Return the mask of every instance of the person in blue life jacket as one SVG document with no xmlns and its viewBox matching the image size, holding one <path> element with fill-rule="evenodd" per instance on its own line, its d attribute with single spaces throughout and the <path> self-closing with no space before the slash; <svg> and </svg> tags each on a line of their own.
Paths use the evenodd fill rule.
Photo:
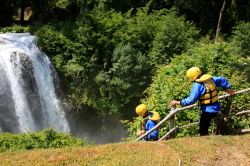
<svg viewBox="0 0 250 166">
<path fill-rule="evenodd" d="M 156 126 L 160 119 L 160 116 L 158 112 L 152 111 L 148 111 L 147 106 L 145 104 L 141 104 L 137 106 L 135 110 L 138 115 L 142 117 L 143 117 L 143 121 L 141 125 L 141 129 L 137 131 L 137 134 L 135 134 L 139 137 L 151 129 L 155 126 Z M 146 136 L 145 135 L 144 140 L 149 141 L 157 141 L 158 139 L 158 129 L 155 129 L 155 130 Z"/>
<path fill-rule="evenodd" d="M 226 93 L 231 94 L 229 95 L 234 95 L 235 91 L 231 89 L 231 85 L 226 78 L 219 76 L 213 76 L 206 74 L 202 75 L 202 73 L 199 67 L 193 67 L 189 69 L 188 68 L 186 75 L 190 81 L 194 82 L 191 92 L 187 98 L 183 98 L 182 100 L 172 100 L 170 103 L 171 106 L 174 107 L 177 105 L 185 106 L 190 105 L 197 101 L 198 99 L 200 108 L 202 111 L 200 119 L 200 125 L 199 123 L 200 131 L 199 129 L 200 136 L 208 135 L 208 129 L 210 125 L 211 121 L 218 113 L 220 109 L 220 105 L 218 101 L 218 93 L 216 88 L 218 87 L 222 87 Z"/>
</svg>

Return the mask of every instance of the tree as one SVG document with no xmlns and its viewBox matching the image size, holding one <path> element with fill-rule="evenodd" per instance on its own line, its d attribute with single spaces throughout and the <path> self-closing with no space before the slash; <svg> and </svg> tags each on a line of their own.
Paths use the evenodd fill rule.
<svg viewBox="0 0 250 166">
<path fill-rule="evenodd" d="M 215 41 L 218 40 L 220 31 L 221 31 L 221 27 L 222 19 L 224 12 L 226 4 L 226 0 L 224 0 L 223 3 L 223 4 L 220 11 L 218 22 L 216 30 L 215 39 Z"/>
<path fill-rule="evenodd" d="M 12 18 L 14 14 L 16 9 L 15 5 L 15 1 L 13 0 L 6 0 L 2 2 L 1 1 L 0 10 L 0 26 L 7 26 L 11 25 L 12 21 Z"/>
<path fill-rule="evenodd" d="M 52 10 L 56 5 L 57 0 L 33 0 L 31 1 L 32 5 L 32 8 L 34 13 L 32 17 L 33 20 L 38 20 L 42 22 L 44 21 L 46 22 L 50 19 L 52 19 L 48 17 Z"/>
<path fill-rule="evenodd" d="M 144 90 L 148 85 L 150 81 L 150 77 L 151 67 L 148 60 L 146 55 L 144 55 L 139 51 L 133 48 L 131 44 L 129 43 L 125 45 L 123 44 L 118 45 L 115 49 L 113 53 L 112 62 L 112 66 L 107 72 L 103 71 L 99 72 L 99 73 L 96 77 L 96 81 L 100 88 L 101 96 L 101 104 L 103 108 L 108 107 L 106 109 L 111 107 L 115 112 L 122 114 L 129 114 L 125 112 L 120 112 L 120 109 L 125 110 L 130 110 L 134 109 L 134 106 L 139 102 L 138 98 Z"/>
<path fill-rule="evenodd" d="M 249 32 L 250 27 L 250 23 L 248 22 L 239 22 L 238 25 L 233 28 L 231 39 L 231 42 L 239 48 L 241 49 L 238 52 L 238 54 L 243 56 L 245 57 L 249 57 L 250 55 L 250 30 Z"/>
</svg>

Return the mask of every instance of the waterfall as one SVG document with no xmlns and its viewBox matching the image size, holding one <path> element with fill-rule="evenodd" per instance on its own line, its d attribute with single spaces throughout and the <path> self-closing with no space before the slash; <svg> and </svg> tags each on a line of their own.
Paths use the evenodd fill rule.
<svg viewBox="0 0 250 166">
<path fill-rule="evenodd" d="M 41 130 L 47 128 L 51 128 L 57 131 L 66 132 L 70 132 L 68 121 L 66 119 L 64 111 L 60 101 L 56 95 L 54 82 L 57 79 L 55 70 L 48 57 L 41 51 L 40 51 L 36 45 L 36 38 L 28 33 L 7 33 L 5 34 L 0 34 L 0 132 L 10 132 L 14 133 Z"/>
</svg>

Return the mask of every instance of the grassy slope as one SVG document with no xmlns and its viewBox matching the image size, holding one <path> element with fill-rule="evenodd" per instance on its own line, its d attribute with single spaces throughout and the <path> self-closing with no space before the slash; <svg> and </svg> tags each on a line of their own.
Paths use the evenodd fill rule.
<svg viewBox="0 0 250 166">
<path fill-rule="evenodd" d="M 75 165 L 91 165 L 110 166 L 125 165 L 123 166 L 138 165 L 163 165 L 176 166 L 180 157 L 182 161 L 182 165 L 217 165 L 221 166 L 240 165 L 244 166 L 250 165 L 250 135 L 244 135 L 242 136 L 218 136 L 198 137 L 175 139 L 167 141 L 157 142 L 144 142 L 122 143 L 110 144 L 77 148 L 51 149 L 22 151 L 16 152 L 8 152 L 0 153 L 0 165 Z"/>
</svg>

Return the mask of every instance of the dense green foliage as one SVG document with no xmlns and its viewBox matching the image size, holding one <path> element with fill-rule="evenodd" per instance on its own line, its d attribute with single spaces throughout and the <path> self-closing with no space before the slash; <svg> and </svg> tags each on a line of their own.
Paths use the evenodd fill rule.
<svg viewBox="0 0 250 166">
<path fill-rule="evenodd" d="M 148 12 L 151 12 L 155 10 L 168 9 L 175 8 L 178 12 L 179 15 L 184 15 L 188 21 L 193 21 L 200 28 L 203 34 L 215 31 L 220 11 L 224 0 L 205 0 L 201 1 L 197 0 L 188 1 L 180 0 L 161 0 L 159 1 L 153 0 L 83 0 L 17 0 L 9 0 L 1 3 L 0 8 L 0 26 L 9 25 L 19 19 L 13 21 L 13 18 L 19 17 L 21 21 L 22 12 L 21 14 L 20 11 L 25 12 L 25 8 L 31 7 L 33 13 L 30 21 L 37 21 L 48 22 L 55 19 L 64 20 L 69 18 L 72 19 L 76 18 L 79 14 L 88 11 L 90 11 L 97 7 L 106 10 L 114 9 L 116 11 L 120 12 L 125 13 L 131 10 L 133 14 L 136 13 L 139 8 L 143 7 L 148 6 Z M 250 21 L 250 2 L 246 0 L 225 0 L 226 4 L 225 8 L 224 17 L 222 24 L 222 31 L 226 33 L 230 32 L 232 27 L 239 21 Z M 20 22 L 23 24 L 23 21 Z"/>
<path fill-rule="evenodd" d="M 80 139 L 72 137 L 72 136 L 61 133 L 56 132 L 51 129 L 45 129 L 47 130 L 42 130 L 44 131 L 30 133 L 16 134 L 5 133 L 0 135 L 0 152 L 6 151 L 8 150 L 13 151 L 27 149 L 33 149 L 44 148 L 42 149 L 51 148 L 55 148 L 70 147 L 74 146 L 74 147 L 78 146 L 82 146 L 86 145 L 84 141 Z"/>
<path fill-rule="evenodd" d="M 122 119 L 130 119 L 124 123 L 128 128 L 129 133 L 133 135 L 140 121 L 137 117 L 135 121 L 130 121 L 134 115 L 134 107 L 142 101 L 148 104 L 150 110 L 160 111 L 162 117 L 168 114 L 170 109 L 168 105 L 173 98 L 181 99 L 189 94 L 191 84 L 185 79 L 185 72 L 190 67 L 196 65 L 202 68 L 203 72 L 226 77 L 232 84 L 234 89 L 238 90 L 249 87 L 250 73 L 249 61 L 250 47 L 250 27 L 249 23 L 250 15 L 250 2 L 242 0 L 238 1 L 226 1 L 226 7 L 222 20 L 221 40 L 214 43 L 213 38 L 223 0 L 201 1 L 165 0 L 161 1 L 149 0 L 104 0 L 100 1 L 94 0 L 48 0 L 44 1 L 21 0 L 14 2 L 3 3 L 0 20 L 1 25 L 10 25 L 14 16 L 18 15 L 17 11 L 21 6 L 26 7 L 31 6 L 34 13 L 30 20 L 32 24 L 26 27 L 21 26 L 5 27 L 1 28 L 0 32 L 29 32 L 38 37 L 38 45 L 51 59 L 62 80 L 62 86 L 67 96 L 67 100 L 74 111 L 81 111 L 87 115 L 91 112 L 98 116 L 106 116 L 110 114 Z M 221 101 L 223 108 L 213 129 L 217 133 L 227 134 L 234 133 L 241 128 L 249 127 L 249 116 L 237 117 L 235 113 L 249 108 L 249 95 L 242 95 Z M 197 121 L 199 117 L 198 108 L 182 112 L 176 116 L 176 125 L 182 125 Z M 197 126 L 193 129 L 186 129 L 179 132 L 177 136 L 197 134 Z M 169 129 L 167 125 L 161 128 L 162 134 Z M 14 6 L 10 11 L 10 5 Z"/>
<path fill-rule="evenodd" d="M 186 23 L 184 19 L 176 17 L 175 12 L 163 10 L 148 15 L 145 7 L 132 17 L 130 13 L 123 14 L 112 11 L 104 13 L 100 10 L 94 10 L 86 15 L 82 15 L 77 23 L 70 30 L 65 27 L 61 28 L 53 24 L 40 27 L 38 29 L 33 28 L 34 34 L 39 37 L 38 44 L 42 49 L 53 61 L 57 70 L 61 73 L 66 89 L 69 94 L 69 99 L 76 110 L 83 110 L 84 107 L 92 107 L 98 112 L 103 114 L 112 113 L 123 115 L 127 115 L 131 114 L 130 110 L 139 102 L 139 97 L 151 81 L 151 76 L 155 66 L 160 63 L 168 62 L 174 54 L 179 54 L 195 41 L 193 40 L 198 37 L 198 32 L 193 25 Z M 167 46 L 160 49 L 163 44 Z M 165 35 L 168 38 L 161 38 Z M 170 24 L 173 26 L 165 26 Z M 178 45 L 173 44 L 178 42 Z"/>
<path fill-rule="evenodd" d="M 158 70 L 153 78 L 153 82 L 146 91 L 147 97 L 143 100 L 149 107 L 150 110 L 158 111 L 164 118 L 170 111 L 169 103 L 173 99 L 181 99 L 184 97 L 188 96 L 192 85 L 186 78 L 185 73 L 186 70 L 193 66 L 199 66 L 202 70 L 204 74 L 207 73 L 217 76 L 222 76 L 228 79 L 232 85 L 232 89 L 240 90 L 250 86 L 249 77 L 250 60 L 247 58 L 243 58 L 236 54 L 237 50 L 231 43 L 219 42 L 214 43 L 201 41 L 194 47 L 193 47 L 186 52 L 179 56 L 174 57 L 169 65 L 159 66 Z M 248 116 L 238 117 L 235 114 L 241 110 L 246 110 L 250 107 L 249 99 L 250 96 L 247 94 L 236 96 L 220 101 L 222 108 L 219 115 L 216 120 L 216 128 L 214 129 L 214 133 L 227 134 L 237 133 L 241 128 L 249 127 L 250 123 L 249 122 L 250 120 Z M 175 118 L 175 124 L 180 126 L 199 121 L 199 116 L 200 112 L 198 108 L 183 111 L 177 114 Z M 197 134 L 197 127 L 195 130 L 189 129 L 180 131 L 177 136 Z M 138 127 L 138 122 L 135 122 L 129 130 L 134 134 L 136 126 Z M 164 127 L 162 127 L 162 131 L 168 130 L 168 124 Z"/>
<path fill-rule="evenodd" d="M 0 28 L 0 32 L 3 33 L 24 33 L 29 32 L 30 28 L 28 27 L 26 27 L 18 25 L 15 25 L 11 27 L 6 27 Z"/>
<path fill-rule="evenodd" d="M 241 54 L 243 56 L 248 56 L 249 58 L 250 52 L 250 30 L 249 32 L 250 27 L 250 23 L 249 22 L 247 23 L 241 22 L 240 24 L 235 27 L 233 32 L 232 39 L 232 43 L 240 48 L 241 51 L 238 53 Z"/>
</svg>

